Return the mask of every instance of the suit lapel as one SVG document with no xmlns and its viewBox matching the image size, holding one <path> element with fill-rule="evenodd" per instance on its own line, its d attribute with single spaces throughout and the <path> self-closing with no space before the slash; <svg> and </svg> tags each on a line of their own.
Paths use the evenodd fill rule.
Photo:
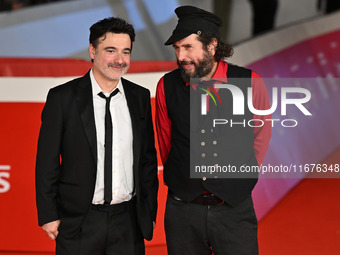
<svg viewBox="0 0 340 255">
<path fill-rule="evenodd" d="M 81 80 L 76 87 L 76 101 L 79 108 L 80 115 L 86 135 L 89 142 L 94 160 L 97 166 L 97 146 L 96 131 L 94 115 L 93 102 L 92 88 L 89 73 L 89 71 Z"/>
<path fill-rule="evenodd" d="M 132 126 L 133 142 L 133 164 L 134 176 L 137 177 L 138 175 L 138 165 L 141 145 L 140 142 L 140 119 L 141 117 L 139 113 L 139 108 L 138 104 L 139 100 L 138 95 L 135 94 L 131 86 L 129 86 L 128 81 L 122 78 L 122 83 L 124 90 L 130 114 Z"/>
<path fill-rule="evenodd" d="M 96 131 L 94 115 L 93 102 L 92 88 L 89 73 L 87 73 L 81 80 L 76 87 L 76 101 L 79 108 L 80 115 L 87 138 L 88 139 L 95 162 L 97 165 L 97 146 Z M 138 165 L 141 145 L 140 142 L 140 119 L 141 117 L 139 113 L 138 96 L 134 92 L 132 88 L 128 85 L 128 81 L 122 78 L 122 83 L 124 90 L 130 114 L 132 127 L 133 141 L 133 159 L 134 161 L 133 168 L 136 178 L 138 175 Z"/>
</svg>

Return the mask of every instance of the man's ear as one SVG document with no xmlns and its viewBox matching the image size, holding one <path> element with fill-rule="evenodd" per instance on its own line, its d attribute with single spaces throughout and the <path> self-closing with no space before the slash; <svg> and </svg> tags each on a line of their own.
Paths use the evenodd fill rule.
<svg viewBox="0 0 340 255">
<path fill-rule="evenodd" d="M 89 47 L 89 55 L 91 59 L 92 60 L 93 60 L 95 56 L 95 52 L 96 50 L 92 44 L 90 44 Z"/>
<path fill-rule="evenodd" d="M 211 42 L 209 43 L 208 48 L 209 53 L 213 56 L 215 55 L 218 43 L 217 39 L 216 38 L 212 38 Z"/>
</svg>

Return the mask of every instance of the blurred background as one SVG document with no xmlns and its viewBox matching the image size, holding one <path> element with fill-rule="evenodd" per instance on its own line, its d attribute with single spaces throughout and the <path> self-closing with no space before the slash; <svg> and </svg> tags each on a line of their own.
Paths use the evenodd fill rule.
<svg viewBox="0 0 340 255">
<path fill-rule="evenodd" d="M 340 165 L 340 99 L 340 11 L 340 0 L 106 0 L 42 0 L 38 1 L 22 0 L 0 0 L 0 206 L 0 255 L 13 254 L 53 254 L 54 245 L 37 225 L 37 218 L 35 206 L 34 175 L 36 146 L 40 124 L 40 115 L 49 89 L 64 82 L 86 73 L 92 67 L 88 54 L 89 27 L 98 20 L 111 16 L 118 16 L 133 24 L 137 33 L 132 54 L 132 64 L 125 77 L 151 90 L 153 111 L 156 83 L 164 73 L 176 68 L 175 55 L 172 47 L 163 46 L 178 22 L 173 10 L 180 5 L 192 5 L 214 12 L 223 19 L 222 33 L 225 40 L 234 45 L 234 55 L 226 61 L 251 68 L 265 78 L 276 80 L 266 84 L 270 95 L 272 87 L 304 87 L 311 91 L 312 98 L 305 106 L 313 114 L 308 118 L 300 112 L 288 109 L 288 116 L 272 116 L 278 119 L 296 119 L 300 125 L 293 128 L 286 128 L 281 125 L 274 126 L 270 146 L 263 165 L 286 165 L 325 164 L 329 170 L 327 174 L 304 171 L 293 177 L 287 177 L 283 173 L 272 178 L 261 178 L 253 193 L 255 208 L 259 222 L 259 233 L 260 255 L 340 254 L 340 205 L 338 197 L 340 190 L 340 174 L 336 167 Z M 160 191 L 157 224 L 153 241 L 146 243 L 146 254 L 167 255 L 163 225 L 165 202 L 167 190 L 162 179 L 162 166 L 159 162 Z"/>
<path fill-rule="evenodd" d="M 44 0 L 37 1 L 29 0 L 0 0 L 0 56 L 17 57 L 41 57 L 74 58 L 88 59 L 87 49 L 88 45 L 88 30 L 93 23 L 107 16 L 115 15 L 130 21 L 134 26 L 137 32 L 136 47 L 133 56 L 134 60 L 174 60 L 174 55 L 171 47 L 164 47 L 163 44 L 176 24 L 177 18 L 173 11 L 178 5 L 194 5 L 213 12 L 220 16 L 223 20 L 222 34 L 226 40 L 235 45 L 274 29 L 281 29 L 307 20 L 314 19 L 330 12 L 326 5 L 334 2 L 334 10 L 339 7 L 339 1 L 335 0 L 221 0 L 167 0 L 163 1 L 151 0 Z"/>
</svg>

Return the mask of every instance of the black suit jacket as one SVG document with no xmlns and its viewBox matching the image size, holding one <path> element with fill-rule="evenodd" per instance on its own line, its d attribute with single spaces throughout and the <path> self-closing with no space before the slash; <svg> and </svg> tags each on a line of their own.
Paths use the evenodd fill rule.
<svg viewBox="0 0 340 255">
<path fill-rule="evenodd" d="M 39 226 L 61 218 L 59 233 L 64 236 L 70 238 L 77 234 L 91 205 L 95 186 L 97 166 L 97 150 L 96 133 L 91 82 L 89 73 L 82 77 L 51 89 L 48 94 L 46 103 L 42 113 L 42 123 L 38 143 L 36 167 L 36 198 Z M 148 90 L 122 78 L 122 82 L 131 118 L 133 137 L 133 171 L 136 196 L 136 204 L 138 221 L 143 237 L 149 241 L 152 237 L 153 227 L 152 222 L 156 219 L 158 185 L 156 152 L 154 142 L 154 134 L 151 114 L 150 95 Z"/>
</svg>

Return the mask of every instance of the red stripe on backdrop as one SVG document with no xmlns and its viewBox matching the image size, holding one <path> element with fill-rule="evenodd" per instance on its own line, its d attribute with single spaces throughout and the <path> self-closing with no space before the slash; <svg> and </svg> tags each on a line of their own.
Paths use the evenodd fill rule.
<svg viewBox="0 0 340 255">
<path fill-rule="evenodd" d="M 20 77 L 55 77 L 78 76 L 84 75 L 92 66 L 91 61 L 76 59 L 53 59 L 31 58 L 0 58 L 0 76 L 7 77 L 13 77 L 11 76 Z M 128 73 L 158 72 L 168 71 L 176 68 L 177 66 L 176 62 L 172 61 L 132 61 Z"/>
</svg>

